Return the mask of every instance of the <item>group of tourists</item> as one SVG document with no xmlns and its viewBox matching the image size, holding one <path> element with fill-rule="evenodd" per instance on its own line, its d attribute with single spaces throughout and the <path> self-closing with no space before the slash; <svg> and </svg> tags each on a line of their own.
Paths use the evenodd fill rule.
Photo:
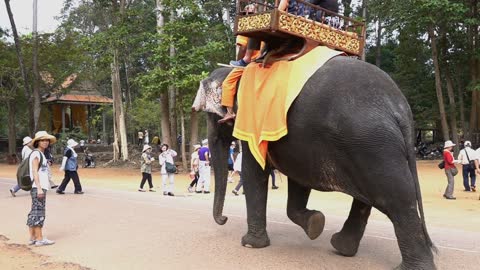
<svg viewBox="0 0 480 270">
<path fill-rule="evenodd" d="M 458 170 L 454 164 L 460 164 L 462 167 L 462 172 L 464 191 L 467 192 L 476 192 L 476 174 L 480 174 L 479 162 L 480 158 L 480 147 L 476 150 L 472 149 L 472 145 L 470 141 L 465 141 L 463 145 L 463 149 L 460 150 L 457 159 L 454 158 L 453 151 L 455 145 L 450 139 L 444 143 L 443 162 L 439 166 L 444 168 L 448 183 L 443 196 L 445 199 L 454 200 L 457 198 L 453 196 L 454 188 L 454 177 L 458 174 Z"/>
<path fill-rule="evenodd" d="M 211 169 L 210 164 L 210 152 L 208 146 L 208 140 L 206 139 L 202 141 L 202 145 L 195 145 L 191 157 L 190 174 L 192 181 L 187 190 L 191 192 L 210 194 L 210 173 Z M 170 149 L 168 144 L 162 144 L 160 148 L 160 152 L 158 157 L 158 161 L 161 168 L 159 173 L 162 177 L 162 187 L 163 195 L 168 196 L 175 196 L 174 193 L 175 188 L 174 183 L 174 178 L 177 171 L 174 160 L 178 153 L 172 149 Z M 138 191 L 141 192 L 145 192 L 144 186 L 146 181 L 148 181 L 150 192 L 155 192 L 152 179 L 152 162 L 156 160 L 152 155 L 152 147 L 146 143 L 143 147 L 141 158 L 141 169 L 142 177 Z"/>
</svg>

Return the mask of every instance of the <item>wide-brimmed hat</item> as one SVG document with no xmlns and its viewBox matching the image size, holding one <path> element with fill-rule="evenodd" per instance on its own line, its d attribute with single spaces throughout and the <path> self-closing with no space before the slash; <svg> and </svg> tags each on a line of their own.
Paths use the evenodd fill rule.
<svg viewBox="0 0 480 270">
<path fill-rule="evenodd" d="M 193 147 L 194 151 L 195 151 L 201 148 L 201 145 L 197 144 L 196 143 Z"/>
<path fill-rule="evenodd" d="M 50 140 L 50 144 L 54 144 L 56 141 L 56 140 L 55 136 L 49 134 L 45 131 L 37 131 L 39 132 L 35 133 L 35 136 L 31 142 L 33 144 L 37 141 L 45 139 L 49 139 Z"/>
<path fill-rule="evenodd" d="M 207 145 L 208 143 L 208 139 L 204 139 L 202 142 L 202 145 Z"/>
<path fill-rule="evenodd" d="M 23 146 L 24 146 L 32 142 L 32 138 L 29 136 L 27 136 L 23 138 Z"/>
<path fill-rule="evenodd" d="M 444 150 L 446 148 L 455 146 L 457 144 L 454 144 L 451 140 L 447 140 L 444 145 Z"/>
<path fill-rule="evenodd" d="M 79 144 L 73 139 L 69 139 L 67 142 L 67 146 L 73 148 L 77 146 Z"/>
<path fill-rule="evenodd" d="M 143 148 L 142 152 L 144 152 L 149 149 L 153 149 L 152 148 L 150 145 L 146 144 L 143 146 Z"/>
</svg>

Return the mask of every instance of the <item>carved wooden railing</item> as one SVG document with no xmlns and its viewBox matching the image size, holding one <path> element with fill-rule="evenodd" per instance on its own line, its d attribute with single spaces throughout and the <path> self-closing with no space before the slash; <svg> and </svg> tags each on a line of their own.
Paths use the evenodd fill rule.
<svg viewBox="0 0 480 270">
<path fill-rule="evenodd" d="M 363 52 L 365 44 L 365 23 L 349 18 L 328 10 L 301 0 L 297 0 L 297 9 L 295 13 L 290 13 L 278 10 L 279 0 L 275 0 L 275 2 L 270 4 L 266 1 L 262 2 L 254 0 L 237 0 L 237 12 L 235 20 L 234 33 L 240 35 L 256 38 L 268 42 L 275 42 L 275 40 L 287 38 L 293 36 L 307 39 L 317 43 L 334 49 L 343 51 L 350 55 L 361 56 Z M 244 8 L 248 5 L 256 5 L 256 12 L 249 12 Z"/>
</svg>

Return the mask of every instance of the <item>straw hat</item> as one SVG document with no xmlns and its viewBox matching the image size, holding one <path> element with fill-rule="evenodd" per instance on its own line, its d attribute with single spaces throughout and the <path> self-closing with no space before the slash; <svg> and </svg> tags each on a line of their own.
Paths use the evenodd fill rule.
<svg viewBox="0 0 480 270">
<path fill-rule="evenodd" d="M 31 143 L 33 144 L 37 141 L 45 139 L 49 139 L 50 140 L 50 144 L 54 144 L 56 142 L 56 138 L 52 135 L 49 134 L 45 131 L 38 131 L 35 135 L 35 136 Z"/>
<path fill-rule="evenodd" d="M 447 140 L 444 145 L 444 150 L 446 148 L 455 146 L 457 144 L 454 144 L 451 140 Z"/>
<path fill-rule="evenodd" d="M 27 136 L 23 138 L 23 146 L 24 146 L 32 142 L 32 138 L 29 136 Z"/>
<path fill-rule="evenodd" d="M 193 147 L 194 151 L 195 151 L 201 148 L 201 145 L 197 144 L 196 143 Z"/>
<path fill-rule="evenodd" d="M 152 149 L 152 147 L 146 144 L 143 146 L 143 148 L 142 152 L 144 152 L 149 149 Z"/>
<path fill-rule="evenodd" d="M 75 140 L 71 139 L 70 138 L 67 142 L 67 146 L 73 148 L 77 146 L 78 144 Z"/>
</svg>

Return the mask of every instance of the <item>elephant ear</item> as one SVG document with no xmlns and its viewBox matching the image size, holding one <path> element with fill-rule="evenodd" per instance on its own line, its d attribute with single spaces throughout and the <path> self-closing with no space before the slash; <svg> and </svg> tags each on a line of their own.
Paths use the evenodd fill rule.
<svg viewBox="0 0 480 270">
<path fill-rule="evenodd" d="M 204 84 L 203 87 L 205 90 L 205 98 L 206 102 L 204 111 L 217 114 L 221 117 L 222 117 L 226 114 L 226 110 L 224 108 L 221 104 L 222 90 L 222 83 L 216 80 L 208 80 L 208 79 L 201 82 Z"/>
</svg>

